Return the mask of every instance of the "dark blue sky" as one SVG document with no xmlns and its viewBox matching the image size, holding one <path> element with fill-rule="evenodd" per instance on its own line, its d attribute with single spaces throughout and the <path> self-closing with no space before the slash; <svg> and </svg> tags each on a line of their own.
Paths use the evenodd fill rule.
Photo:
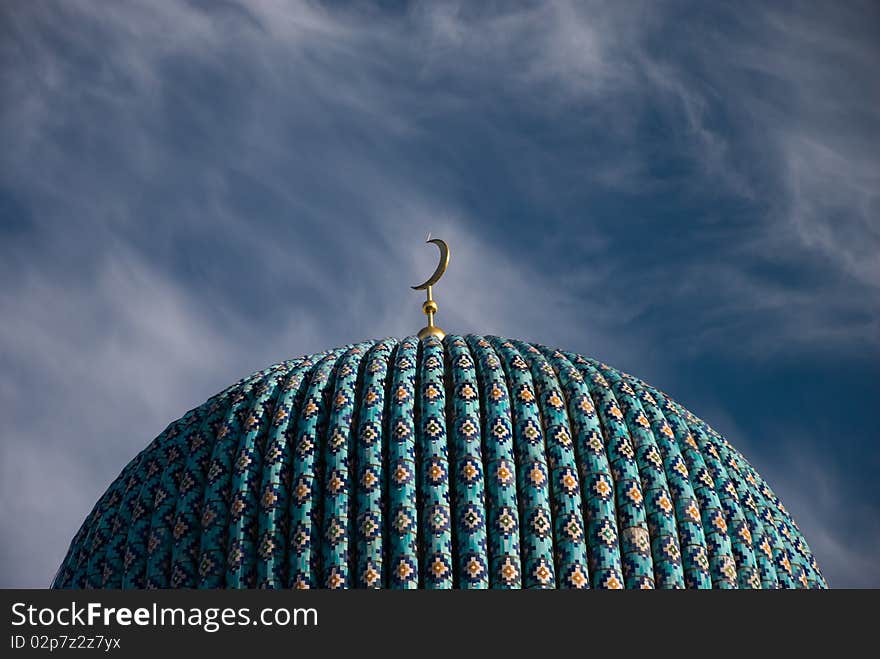
<svg viewBox="0 0 880 659">
<path fill-rule="evenodd" d="M 366 338 L 412 334 L 421 327 L 420 296 L 408 288 L 431 272 L 436 254 L 422 243 L 428 231 L 449 241 L 454 256 L 438 290 L 439 324 L 449 331 L 513 336 L 591 355 L 659 386 L 729 437 L 774 487 L 797 519 L 832 586 L 880 586 L 880 412 L 880 12 L 873 2 L 612 2 L 333 4 L 272 2 L 73 2 L 4 3 L 0 11 L 0 551 L 0 586 L 47 586 L 86 512 L 123 465 L 171 421 L 239 377 L 283 359 Z"/>
</svg>

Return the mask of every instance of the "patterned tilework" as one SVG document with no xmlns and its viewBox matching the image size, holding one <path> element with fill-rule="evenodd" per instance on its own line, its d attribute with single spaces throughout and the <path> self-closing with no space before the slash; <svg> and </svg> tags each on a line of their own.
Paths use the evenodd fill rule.
<svg viewBox="0 0 880 659">
<path fill-rule="evenodd" d="M 423 580 L 422 586 L 429 589 L 450 589 L 453 584 L 453 568 L 448 447 L 446 425 L 446 407 L 444 373 L 444 351 L 442 343 L 435 337 L 428 337 L 422 343 L 422 355 L 419 372 L 419 441 L 417 446 L 420 481 L 419 541 Z"/>
<path fill-rule="evenodd" d="M 387 481 L 387 515 L 389 570 L 388 587 L 395 589 L 416 589 L 419 585 L 418 518 L 416 454 L 415 389 L 419 343 L 415 337 L 409 337 L 401 342 L 397 350 L 388 398 L 388 424 L 385 429 L 387 449 L 388 476 Z"/>
<path fill-rule="evenodd" d="M 489 584 L 485 489 L 481 443 L 481 418 L 480 397 L 474 361 L 463 337 L 451 335 L 445 338 L 447 354 L 447 372 L 451 374 L 451 414 L 448 424 L 450 436 L 450 463 L 453 504 L 453 524 L 457 537 L 457 586 L 464 589 L 486 589 Z"/>
<path fill-rule="evenodd" d="M 556 587 L 556 576 L 554 566 L 554 545 L 550 521 L 551 517 L 550 472 L 543 438 L 540 434 L 541 422 L 537 395 L 528 366 L 512 343 L 494 338 L 489 340 L 502 362 L 511 399 L 513 438 L 516 467 L 519 511 L 522 522 L 520 528 L 523 587 L 547 589 Z"/>
<path fill-rule="evenodd" d="M 375 346 L 366 359 L 356 439 L 356 472 L 357 512 L 355 529 L 356 543 L 356 576 L 357 587 L 370 588 L 381 588 L 385 580 L 383 548 L 384 537 L 383 484 L 387 479 L 383 454 L 383 427 L 385 408 L 385 392 L 389 369 L 389 362 L 396 342 L 387 339 Z"/>
<path fill-rule="evenodd" d="M 320 550 L 323 546 L 321 516 L 323 503 L 322 488 L 322 460 L 324 451 L 341 450 L 340 442 L 345 444 L 348 438 L 338 435 L 328 436 L 327 430 L 333 387 L 333 376 L 337 364 L 348 351 L 336 351 L 322 358 L 310 375 L 310 380 L 302 405 L 297 411 L 293 437 L 293 468 L 289 490 L 288 565 L 286 586 L 299 589 L 317 588 L 320 583 Z"/>
<path fill-rule="evenodd" d="M 323 505 L 320 562 L 320 583 L 324 588 L 333 589 L 349 588 L 353 582 L 350 567 L 352 538 L 354 527 L 354 507 L 356 499 L 353 494 L 363 489 L 367 495 L 380 488 L 379 475 L 370 470 L 359 483 L 355 480 L 356 474 L 353 465 L 354 442 L 353 433 L 359 369 L 362 359 L 371 344 L 359 344 L 348 350 L 339 362 L 336 370 L 333 391 L 329 404 L 330 413 L 325 442 L 318 440 L 323 449 Z"/>
<path fill-rule="evenodd" d="M 287 583 L 288 565 L 286 558 L 288 547 L 290 493 L 294 456 L 294 434 L 296 412 L 302 407 L 309 381 L 309 375 L 313 367 L 326 355 L 317 355 L 297 363 L 290 371 L 281 388 L 281 393 L 272 414 L 265 450 L 262 456 L 262 473 L 260 479 L 256 537 L 250 536 L 255 540 L 258 558 L 255 562 L 257 586 L 261 588 L 276 588 Z"/>
<path fill-rule="evenodd" d="M 653 559 L 656 587 L 677 589 L 684 587 L 684 578 L 674 504 L 667 481 L 662 458 L 648 418 L 634 389 L 615 370 L 596 364 L 597 370 L 610 384 L 625 413 L 625 423 L 629 430 L 642 487 L 651 541 L 651 551 Z"/>
<path fill-rule="evenodd" d="M 482 337 L 468 336 L 466 340 L 476 360 L 481 393 L 483 458 L 487 498 L 486 522 L 488 530 L 490 587 L 505 589 L 522 588 L 522 558 L 520 552 L 520 513 L 517 497 L 517 478 L 514 454 L 510 395 L 501 363 L 489 341 Z"/>
<path fill-rule="evenodd" d="M 638 387 L 633 387 L 643 412 L 647 415 L 661 456 L 666 477 L 675 505 L 675 514 L 685 582 L 686 587 L 697 589 L 712 588 L 712 583 L 709 568 L 707 548 L 701 520 L 699 503 L 696 497 L 693 486 L 689 479 L 689 472 L 676 440 L 673 430 L 660 408 L 656 399 L 647 391 Z M 602 369 L 607 376 L 617 380 L 606 366 Z"/>
<path fill-rule="evenodd" d="M 562 492 L 582 501 L 586 543 L 589 556 L 589 568 L 593 587 L 603 589 L 623 589 L 624 583 L 619 536 L 617 525 L 617 505 L 614 494 L 614 479 L 611 472 L 605 437 L 592 399 L 583 377 L 565 356 L 556 351 L 546 359 L 538 348 L 523 344 L 521 350 L 528 360 L 539 372 L 538 381 L 543 382 L 541 398 L 545 417 L 549 422 L 547 433 L 551 453 L 561 475 L 579 477 L 584 486 L 580 493 L 571 488 L 560 488 Z M 570 464 L 569 447 L 573 443 L 576 465 L 574 469 Z M 572 527 L 567 524 L 566 532 L 571 533 Z"/>
<path fill-rule="evenodd" d="M 127 465 L 90 512 L 76 535 L 52 585 L 57 588 L 655 588 L 821 588 L 828 587 L 799 529 L 778 498 L 743 456 L 712 428 L 658 390 L 633 377 L 584 356 L 497 337 L 450 335 L 442 342 L 434 338 L 366 342 L 280 363 L 239 381 L 174 422 Z"/>
<path fill-rule="evenodd" d="M 648 527 L 648 517 L 644 491 L 639 472 L 635 449 L 624 414 L 611 385 L 600 372 L 580 355 L 566 355 L 581 373 L 593 402 L 593 407 L 598 413 L 604 435 L 614 486 L 624 582 L 627 588 L 654 588 L 654 562 L 652 556 L 652 539 Z"/>
</svg>

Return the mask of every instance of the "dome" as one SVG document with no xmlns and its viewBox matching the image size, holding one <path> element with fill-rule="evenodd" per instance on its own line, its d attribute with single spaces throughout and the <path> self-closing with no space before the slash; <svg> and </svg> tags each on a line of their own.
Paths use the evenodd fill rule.
<svg viewBox="0 0 880 659">
<path fill-rule="evenodd" d="M 781 502 L 748 462 L 722 436 L 662 392 L 636 378 L 582 355 L 497 337 L 430 335 L 361 343 L 279 363 L 238 382 L 174 422 L 127 465 L 92 510 L 74 538 L 52 586 L 62 588 L 344 588 L 802 588 L 827 586 L 805 541 Z"/>
</svg>

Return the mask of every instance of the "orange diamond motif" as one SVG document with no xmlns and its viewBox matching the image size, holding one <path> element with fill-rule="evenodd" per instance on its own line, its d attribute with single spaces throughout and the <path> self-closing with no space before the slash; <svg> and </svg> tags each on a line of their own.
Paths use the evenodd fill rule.
<svg viewBox="0 0 880 659">
<path fill-rule="evenodd" d="M 610 575 L 604 582 L 604 586 L 608 589 L 623 589 L 623 585 L 618 578 L 614 575 Z"/>
<path fill-rule="evenodd" d="M 406 561 L 400 561 L 397 567 L 397 578 L 402 581 L 406 581 L 410 576 L 413 572 L 413 570 Z"/>
</svg>

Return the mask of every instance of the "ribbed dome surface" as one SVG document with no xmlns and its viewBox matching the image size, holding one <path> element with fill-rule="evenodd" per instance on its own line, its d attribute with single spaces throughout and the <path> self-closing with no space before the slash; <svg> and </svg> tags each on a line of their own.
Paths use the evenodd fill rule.
<svg viewBox="0 0 880 659">
<path fill-rule="evenodd" d="M 657 389 L 592 359 L 501 337 L 449 336 L 442 342 L 433 337 L 368 342 L 280 363 L 240 381 L 173 423 L 123 469 L 76 533 L 53 587 L 156 588 L 174 587 L 609 588 L 793 588 L 826 586 L 806 542 L 781 503 L 748 462 L 715 431 Z"/>
</svg>

